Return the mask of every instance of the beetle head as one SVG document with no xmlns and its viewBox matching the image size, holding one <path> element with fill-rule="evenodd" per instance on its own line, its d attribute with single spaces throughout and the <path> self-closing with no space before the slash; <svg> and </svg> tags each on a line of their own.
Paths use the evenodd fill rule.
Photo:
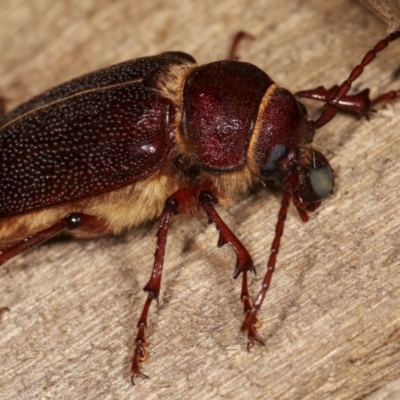
<svg viewBox="0 0 400 400">
<path fill-rule="evenodd" d="M 310 211 L 316 209 L 320 202 L 332 193 L 334 184 L 333 171 L 328 161 L 324 155 L 312 147 L 312 143 L 315 131 L 314 121 L 308 119 L 306 108 L 288 91 L 279 87 L 273 90 L 261 114 L 260 122 L 254 147 L 254 156 L 262 181 L 274 180 L 281 184 L 289 181 L 303 209 Z"/>
</svg>

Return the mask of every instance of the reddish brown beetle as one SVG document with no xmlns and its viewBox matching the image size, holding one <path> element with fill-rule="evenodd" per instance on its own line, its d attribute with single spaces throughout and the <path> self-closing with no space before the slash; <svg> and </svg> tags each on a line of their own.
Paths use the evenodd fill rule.
<svg viewBox="0 0 400 400">
<path fill-rule="evenodd" d="M 369 100 L 369 89 L 354 95 L 347 95 L 352 84 L 382 49 L 400 36 L 400 32 L 394 32 L 370 50 L 342 84 L 328 89 L 322 87 L 293 94 L 274 83 L 263 71 L 251 64 L 229 60 L 199 66 L 191 56 L 180 52 L 172 52 L 125 62 L 73 80 L 36 97 L 0 118 L 0 248 L 0 266 L 16 255 L 64 231 L 79 239 L 119 232 L 156 218 L 160 219 L 153 272 L 144 289 L 148 294 L 139 322 L 132 364 L 132 383 L 135 376 L 147 377 L 140 372 L 139 363 L 147 357 L 145 331 L 150 304 L 159 294 L 169 220 L 172 214 L 189 213 L 202 208 L 220 233 L 218 247 L 229 242 L 238 256 L 233 278 L 242 274 L 242 299 L 245 317 L 241 330 L 247 332 L 249 347 L 256 339 L 257 313 L 261 306 L 271 281 L 289 204 L 291 198 L 303 222 L 308 220 L 308 212 L 314 211 L 333 190 L 333 172 L 326 158 L 312 147 L 314 132 L 334 118 L 339 108 L 367 116 L 373 105 L 400 97 L 400 91 L 391 91 L 373 100 Z M 270 255 L 261 290 L 252 306 L 248 290 L 247 272 L 254 269 L 251 257 L 246 249 L 220 218 L 213 204 L 228 204 L 236 195 L 268 180 L 275 180 L 283 186 L 282 199 Z M 307 119 L 307 110 L 297 98 L 306 97 L 325 102 L 320 115 L 315 121 Z"/>
</svg>

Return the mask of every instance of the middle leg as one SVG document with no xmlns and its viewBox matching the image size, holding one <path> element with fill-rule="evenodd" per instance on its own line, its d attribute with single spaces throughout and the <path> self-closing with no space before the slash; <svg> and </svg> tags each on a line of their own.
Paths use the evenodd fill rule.
<svg viewBox="0 0 400 400">
<path fill-rule="evenodd" d="M 215 210 L 214 205 L 217 201 L 211 192 L 207 191 L 202 191 L 199 196 L 199 203 L 206 213 L 209 219 L 209 223 L 213 223 L 220 234 L 217 246 L 220 247 L 227 243 L 231 245 L 235 252 L 237 257 L 237 260 L 233 276 L 235 280 L 242 272 L 242 281 L 241 300 L 243 304 L 245 320 L 253 307 L 250 298 L 248 287 L 248 271 L 252 271 L 255 272 L 253 261 L 250 255 L 245 247 L 224 222 Z M 255 317 L 252 324 L 248 324 L 246 327 L 249 343 L 251 343 L 257 340 L 256 333 L 256 329 L 258 322 Z"/>
</svg>

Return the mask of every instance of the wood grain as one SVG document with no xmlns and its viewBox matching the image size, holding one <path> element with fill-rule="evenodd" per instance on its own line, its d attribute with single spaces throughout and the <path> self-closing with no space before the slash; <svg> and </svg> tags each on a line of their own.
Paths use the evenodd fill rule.
<svg viewBox="0 0 400 400">
<path fill-rule="evenodd" d="M 142 289 L 150 273 L 155 242 L 152 224 L 119 237 L 87 241 L 56 240 L 11 261 L 0 272 L 0 306 L 10 307 L 10 312 L 2 313 L 0 327 L 0 392 L 3 399 L 70 398 L 103 399 L 249 399 L 360 399 L 400 376 L 400 273 L 399 228 L 400 102 L 384 107 L 368 121 L 340 114 L 317 134 L 316 145 L 326 154 L 336 172 L 336 192 L 305 225 L 291 208 L 272 286 L 260 315 L 263 324 L 259 332 L 266 345 L 246 352 L 246 340 L 239 331 L 242 316 L 239 302 L 240 284 L 231 278 L 235 259 L 231 248 L 216 249 L 217 235 L 203 215 L 189 220 L 177 219 L 170 232 L 160 304 L 152 309 L 149 330 L 150 359 L 142 366 L 151 379 L 130 386 L 129 372 L 136 322 L 145 298 Z M 3 0 L 0 12 L 0 93 L 9 99 L 7 106 L 11 108 L 48 88 L 79 75 L 124 60 L 171 50 L 187 51 L 202 63 L 224 58 L 234 34 L 241 29 L 253 33 L 257 40 L 240 45 L 241 58 L 257 65 L 291 91 L 340 83 L 369 48 L 385 35 L 385 25 L 355 1 L 224 0 L 195 2 L 178 0 L 54 2 L 50 1 Z M 258 290 L 264 271 L 279 204 L 279 190 L 263 190 L 243 198 L 220 214 L 252 253 L 259 273 L 251 279 L 252 294 Z M 393 74 L 400 64 L 400 42 L 394 42 L 367 70 L 354 86 L 359 90 L 370 86 L 375 95 L 400 86 Z"/>
<path fill-rule="evenodd" d="M 400 3 L 396 0 L 359 0 L 361 4 L 365 6 L 377 15 L 380 19 L 386 23 L 388 27 L 388 31 L 392 31 L 400 29 Z"/>
</svg>

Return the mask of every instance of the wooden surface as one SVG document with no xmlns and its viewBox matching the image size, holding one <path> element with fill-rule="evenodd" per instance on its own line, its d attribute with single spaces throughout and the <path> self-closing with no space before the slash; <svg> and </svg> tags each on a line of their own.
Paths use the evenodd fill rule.
<svg viewBox="0 0 400 400">
<path fill-rule="evenodd" d="M 152 224 L 119 237 L 87 241 L 55 240 L 9 262 L 0 272 L 0 305 L 11 309 L 2 315 L 0 326 L 0 398 L 5 399 L 189 399 L 360 399 L 400 376 L 400 251 L 399 247 L 400 103 L 386 106 L 368 122 L 342 114 L 319 132 L 315 143 L 327 155 L 336 173 L 336 192 L 305 225 L 291 207 L 273 284 L 260 314 L 262 326 L 259 332 L 266 345 L 246 352 L 246 338 L 239 332 L 242 316 L 239 301 L 240 283 L 231 279 L 235 258 L 231 248 L 216 249 L 217 235 L 213 227 L 207 225 L 205 217 L 177 220 L 170 231 L 162 291 L 159 306 L 152 309 L 148 334 L 151 355 L 142 368 L 152 378 L 131 387 L 129 370 L 136 322 L 145 297 L 141 289 L 149 278 L 155 241 Z M 255 34 L 256 41 L 242 44 L 240 51 L 242 59 L 256 64 L 291 91 L 341 82 L 368 49 L 385 34 L 385 26 L 356 1 L 227 0 L 194 2 L 178 0 L 130 1 L 93 0 L 74 2 L 3 0 L 0 12 L 0 93 L 8 98 L 10 108 L 49 88 L 78 75 L 124 60 L 171 50 L 185 50 L 203 63 L 225 57 L 233 35 L 240 29 Z M 256 294 L 263 276 L 279 204 L 279 191 L 262 190 L 238 201 L 234 206 L 219 212 L 253 255 L 259 273 L 251 279 L 251 291 Z M 379 56 L 354 87 L 371 87 L 374 95 L 400 86 L 393 74 L 400 66 L 400 40 Z M 374 399 L 385 399 L 377 392 Z"/>
<path fill-rule="evenodd" d="M 382 20 L 387 24 L 389 32 L 390 31 L 398 30 L 400 27 L 400 2 L 397 0 L 359 0 L 361 3 L 373 12 Z"/>
</svg>

